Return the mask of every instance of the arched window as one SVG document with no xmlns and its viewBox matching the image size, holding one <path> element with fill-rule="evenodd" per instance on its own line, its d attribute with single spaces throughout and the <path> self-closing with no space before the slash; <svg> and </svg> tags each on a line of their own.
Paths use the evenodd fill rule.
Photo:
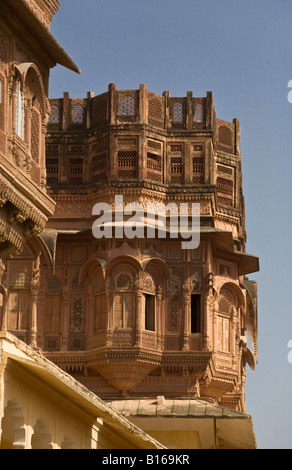
<svg viewBox="0 0 292 470">
<path fill-rule="evenodd" d="M 217 350 L 224 352 L 230 352 L 231 346 L 231 322 L 232 310 L 234 302 L 233 296 L 227 291 L 223 291 L 220 295 L 218 304 L 217 325 Z"/>
<path fill-rule="evenodd" d="M 121 273 L 116 277 L 115 282 L 115 292 L 113 310 L 113 314 L 114 328 L 133 328 L 134 297 L 134 287 L 133 278 L 130 273 Z"/>
<path fill-rule="evenodd" d="M 10 275 L 9 287 L 8 308 L 8 328 L 10 331 L 19 332 L 28 330 L 29 326 L 30 295 L 29 289 L 30 281 L 30 276 L 27 268 L 22 269 L 18 266 L 13 269 Z"/>
<path fill-rule="evenodd" d="M 18 79 L 16 85 L 15 106 L 15 131 L 18 136 L 22 139 L 24 140 L 24 94 L 19 80 Z"/>
<path fill-rule="evenodd" d="M 178 102 L 175 102 L 173 106 L 173 122 L 178 123 L 182 123 L 183 121 L 183 107 L 182 103 Z"/>
<path fill-rule="evenodd" d="M 152 278 L 149 273 L 145 273 L 143 281 L 143 291 L 144 291 L 142 299 L 142 312 L 144 323 L 144 329 L 147 331 L 155 331 L 156 327 L 156 323 L 155 300 L 155 286 Z"/>
<path fill-rule="evenodd" d="M 55 104 L 54 103 L 51 107 L 51 113 L 49 119 L 49 124 L 59 124 L 60 114 L 59 110 L 59 106 Z"/>
<path fill-rule="evenodd" d="M 83 122 L 84 116 L 84 112 L 83 107 L 81 104 L 77 104 L 73 106 L 72 115 L 72 122 L 75 124 L 82 124 Z"/>
<path fill-rule="evenodd" d="M 199 103 L 196 105 L 195 112 L 195 118 L 196 122 L 200 123 L 203 122 L 203 115 L 204 115 L 203 111 L 203 107 L 201 103 Z"/>
<path fill-rule="evenodd" d="M 201 295 L 201 279 L 199 275 L 195 274 L 192 278 L 192 283 L 191 306 L 191 333 L 202 333 L 202 318 Z"/>
<path fill-rule="evenodd" d="M 105 292 L 105 283 L 101 273 L 99 269 L 95 269 L 94 274 L 93 272 L 91 283 L 93 287 L 93 290 L 95 298 L 95 318 L 94 327 L 95 331 L 100 331 L 106 329 L 107 323 L 107 304 Z"/>
</svg>

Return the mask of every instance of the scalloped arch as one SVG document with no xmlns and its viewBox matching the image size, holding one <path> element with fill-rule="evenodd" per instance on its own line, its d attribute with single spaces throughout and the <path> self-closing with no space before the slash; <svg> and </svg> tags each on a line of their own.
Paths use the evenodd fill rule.
<svg viewBox="0 0 292 470">
<path fill-rule="evenodd" d="M 150 258 L 142 261 L 143 271 L 147 271 L 145 270 L 150 266 L 157 267 L 162 271 L 165 276 L 167 280 L 171 281 L 172 277 L 172 274 L 170 269 L 166 263 L 165 261 L 160 258 Z"/>
<path fill-rule="evenodd" d="M 238 301 L 238 307 L 244 308 L 246 303 L 245 297 L 242 290 L 239 285 L 233 282 L 227 281 L 229 282 L 226 282 L 222 283 L 218 289 L 218 296 L 220 296 L 220 295 L 224 289 L 231 291 L 232 294 L 235 295 Z"/>
</svg>

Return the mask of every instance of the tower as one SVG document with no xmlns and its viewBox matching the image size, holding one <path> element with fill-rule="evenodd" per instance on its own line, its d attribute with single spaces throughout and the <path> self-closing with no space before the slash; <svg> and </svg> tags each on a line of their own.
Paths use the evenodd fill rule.
<svg viewBox="0 0 292 470">
<path fill-rule="evenodd" d="M 203 433 L 208 435 L 206 446 L 227 446 L 254 445 L 250 426 L 239 425 L 238 438 L 215 421 L 220 414 L 228 424 L 244 419 L 246 364 L 254 369 L 257 358 L 257 284 L 246 277 L 260 268 L 258 258 L 246 253 L 245 209 L 243 197 L 239 119 L 228 122 L 217 118 L 211 91 L 204 97 L 195 97 L 191 91 L 184 97 L 173 97 L 166 91 L 161 95 L 151 92 L 142 84 L 138 90 L 118 90 L 113 83 L 99 97 L 89 92 L 86 98 L 71 98 L 67 92 L 59 99 L 48 100 L 49 70 L 58 63 L 76 72 L 80 71 L 50 34 L 50 24 L 60 5 L 58 0 L 1 0 L 0 72 L 0 328 L 10 332 L 52 361 L 164 444 L 171 447 L 176 440 L 199 448 Z M 186 237 L 177 221 L 186 220 L 188 235 L 193 222 L 193 206 L 199 207 L 199 244 L 185 245 Z M 110 215 L 105 236 L 98 237 L 97 219 L 103 206 Z M 170 418 L 182 416 L 181 424 L 170 424 L 173 434 L 169 435 L 158 415 Z M 139 216 L 131 225 L 131 203 L 138 209 Z M 210 417 L 207 432 L 199 416 Z M 190 425 L 194 434 L 187 435 Z M 187 424 L 194 417 L 197 423 Z"/>
<path fill-rule="evenodd" d="M 111 83 L 107 92 L 96 97 L 91 93 L 84 99 L 73 99 L 65 92 L 62 99 L 52 100 L 46 145 L 46 158 L 49 196 L 57 203 L 55 212 L 48 222 L 43 237 L 50 248 L 41 256 L 40 285 L 36 297 L 38 316 L 38 345 L 47 357 L 71 374 L 105 400 L 161 396 L 172 398 L 195 397 L 209 397 L 218 404 L 241 411 L 245 410 L 244 388 L 246 362 L 253 368 L 257 358 L 257 324 L 256 285 L 246 276 L 258 270 L 258 259 L 246 253 L 245 211 L 242 184 L 239 121 L 227 122 L 217 118 L 211 91 L 199 99 L 189 92 L 186 97 L 171 97 L 169 92 L 158 95 L 148 91 L 144 84 L 137 90 L 119 90 Z M 106 203 L 111 210 L 113 225 L 128 203 L 138 203 L 146 213 L 148 205 L 200 204 L 200 245 L 196 248 L 182 249 L 183 237 L 179 234 L 175 239 L 168 232 L 160 238 L 157 225 L 154 235 L 130 238 L 113 229 L 113 237 L 95 238 L 92 228 L 96 219 L 92 208 L 99 203 Z M 15 259 L 9 263 L 7 286 L 15 293 L 18 287 L 12 283 Z M 28 266 L 33 267 L 33 256 L 27 252 L 23 256 Z M 166 212 L 166 227 L 170 227 L 173 214 Z M 122 205 L 116 206 L 117 196 L 121 197 Z M 248 346 L 246 331 L 252 345 L 252 352 Z M 9 306 L 8 317 L 14 310 Z"/>
</svg>

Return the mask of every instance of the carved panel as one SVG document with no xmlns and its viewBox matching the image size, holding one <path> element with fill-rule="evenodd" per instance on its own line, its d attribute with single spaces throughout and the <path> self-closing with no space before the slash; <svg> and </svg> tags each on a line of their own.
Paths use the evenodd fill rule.
<svg viewBox="0 0 292 470">
<path fill-rule="evenodd" d="M 167 327 L 168 332 L 169 331 L 178 331 L 180 327 L 179 313 L 180 309 L 180 297 L 178 296 L 173 296 L 169 298 L 168 303 Z"/>
<path fill-rule="evenodd" d="M 167 336 L 166 339 L 166 349 L 169 350 L 180 350 L 180 338 L 175 336 Z"/>
<path fill-rule="evenodd" d="M 71 306 L 70 327 L 70 332 L 73 333 L 80 333 L 84 332 L 85 328 L 85 317 L 84 304 L 84 300 L 83 296 L 77 296 L 73 295 L 72 297 L 71 295 Z"/>
</svg>

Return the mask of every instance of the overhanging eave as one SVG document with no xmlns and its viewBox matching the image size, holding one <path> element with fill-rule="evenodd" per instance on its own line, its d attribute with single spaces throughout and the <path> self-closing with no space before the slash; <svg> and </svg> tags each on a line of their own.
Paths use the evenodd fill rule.
<svg viewBox="0 0 292 470">
<path fill-rule="evenodd" d="M 36 41 L 43 49 L 55 64 L 59 64 L 75 72 L 80 74 L 81 71 L 48 30 L 29 7 L 24 0 L 1 0 L 6 5 L 35 39 Z"/>
</svg>

